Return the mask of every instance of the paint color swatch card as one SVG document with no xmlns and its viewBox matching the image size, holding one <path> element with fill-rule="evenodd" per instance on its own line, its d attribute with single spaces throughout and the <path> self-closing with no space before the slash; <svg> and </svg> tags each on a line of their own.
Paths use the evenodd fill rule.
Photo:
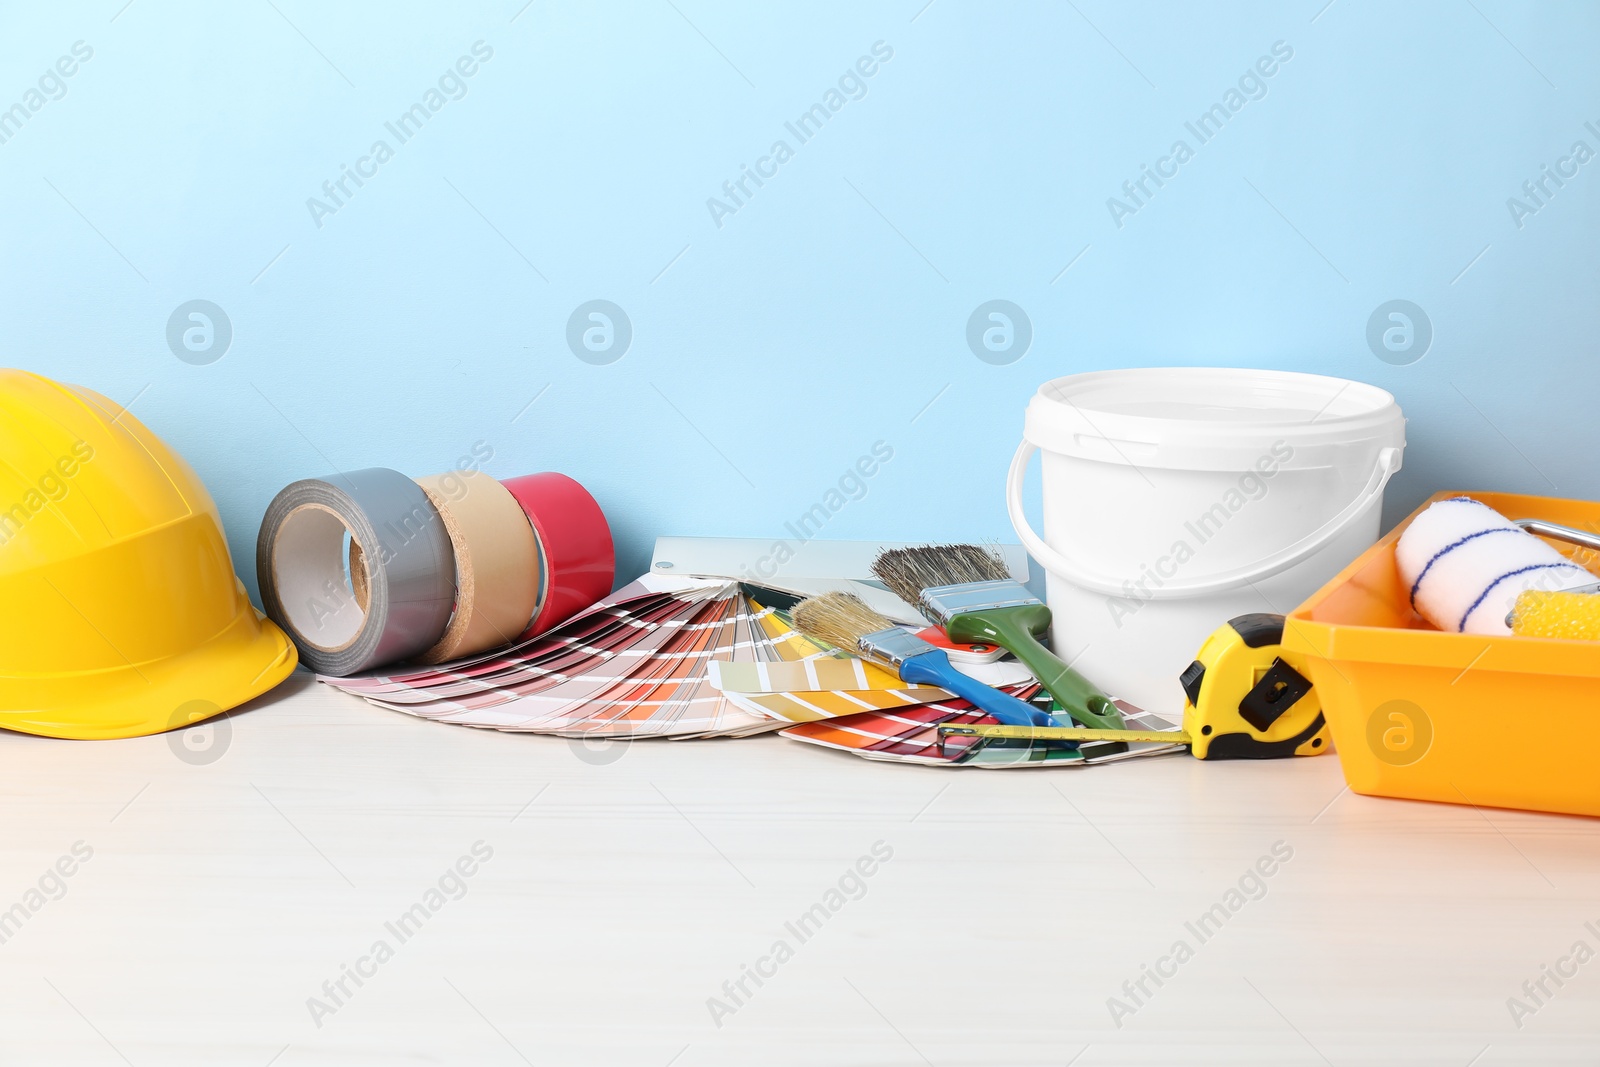
<svg viewBox="0 0 1600 1067">
<path fill-rule="evenodd" d="M 737 583 L 727 579 L 669 578 L 648 574 L 543 635 L 509 647 L 428 668 L 402 668 L 322 681 L 384 708 L 447 723 L 508 731 L 623 738 L 741 736 L 778 729 L 795 721 L 743 703 L 714 685 L 710 664 L 715 660 L 736 674 L 756 678 L 764 665 L 781 666 L 828 654 L 775 620 L 773 611 L 747 600 Z"/>
<path fill-rule="evenodd" d="M 784 612 L 763 605 L 735 580 L 647 575 L 539 636 L 504 648 L 430 667 L 393 667 L 348 677 L 319 676 L 320 680 L 382 708 L 444 723 L 505 731 L 622 739 L 738 737 L 781 730 L 784 737 L 877 760 L 938 766 L 1074 766 L 1180 750 L 1170 745 L 1131 746 L 1126 754 L 1109 747 L 938 737 L 939 724 L 991 723 L 992 719 L 940 688 L 907 685 L 886 670 L 813 642 L 793 631 Z M 1143 714 L 1130 716 L 1129 726 L 1140 729 L 1171 729 L 1171 723 Z M 1001 687 L 1025 700 L 1039 692 L 1031 682 Z"/>
</svg>

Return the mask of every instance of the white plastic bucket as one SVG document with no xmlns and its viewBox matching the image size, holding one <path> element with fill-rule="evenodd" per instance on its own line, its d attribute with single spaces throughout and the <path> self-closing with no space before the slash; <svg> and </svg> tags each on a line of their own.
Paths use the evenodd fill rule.
<svg viewBox="0 0 1600 1067">
<path fill-rule="evenodd" d="M 1325 376 L 1276 371 L 1210 368 L 1150 368 L 1075 374 L 1044 383 L 1027 406 L 1024 437 L 1010 468 L 1007 507 L 1020 540 L 1045 570 L 1056 652 L 1106 691 L 1152 711 L 1176 713 L 1185 699 L 1176 679 L 1214 629 L 1239 613 L 1291 611 L 1378 538 L 1383 489 L 1401 464 L 1405 420 L 1391 393 L 1369 385 Z M 1044 538 L 1034 532 L 1023 513 L 1023 476 L 1033 451 L 1042 451 Z"/>
</svg>

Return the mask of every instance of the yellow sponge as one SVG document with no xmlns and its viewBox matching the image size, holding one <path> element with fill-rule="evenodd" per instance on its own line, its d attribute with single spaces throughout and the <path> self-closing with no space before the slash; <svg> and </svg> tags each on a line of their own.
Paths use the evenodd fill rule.
<svg viewBox="0 0 1600 1067">
<path fill-rule="evenodd" d="M 1600 595 L 1587 593 L 1553 592 L 1531 590 L 1521 593 L 1516 599 L 1512 614 L 1512 632 L 1517 635 L 1576 640 L 1600 640 Z"/>
</svg>

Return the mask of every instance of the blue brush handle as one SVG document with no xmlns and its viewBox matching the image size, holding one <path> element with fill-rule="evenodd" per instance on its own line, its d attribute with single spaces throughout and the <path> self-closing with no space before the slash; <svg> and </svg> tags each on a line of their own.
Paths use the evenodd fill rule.
<svg viewBox="0 0 1600 1067">
<path fill-rule="evenodd" d="M 1000 691 L 962 673 L 953 666 L 944 650 L 935 649 L 906 659 L 900 666 L 899 673 L 902 680 L 913 685 L 931 685 L 943 688 L 974 705 L 1005 725 L 1022 726 L 1055 726 L 1059 725 L 1050 715 L 1020 699 Z"/>
</svg>

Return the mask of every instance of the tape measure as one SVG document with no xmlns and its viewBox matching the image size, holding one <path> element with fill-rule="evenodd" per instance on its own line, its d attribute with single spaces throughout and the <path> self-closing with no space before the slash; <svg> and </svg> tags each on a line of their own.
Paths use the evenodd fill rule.
<svg viewBox="0 0 1600 1067">
<path fill-rule="evenodd" d="M 940 726 L 939 737 L 954 736 L 1061 741 L 1115 741 L 1184 744 L 1199 759 L 1271 759 L 1323 754 L 1331 748 L 1331 736 L 1312 683 L 1281 649 L 1285 618 L 1281 614 L 1253 613 L 1235 617 L 1213 633 L 1178 679 L 1186 696 L 1181 731 L 1104 730 L 1069 727 L 973 726 Z"/>
</svg>

